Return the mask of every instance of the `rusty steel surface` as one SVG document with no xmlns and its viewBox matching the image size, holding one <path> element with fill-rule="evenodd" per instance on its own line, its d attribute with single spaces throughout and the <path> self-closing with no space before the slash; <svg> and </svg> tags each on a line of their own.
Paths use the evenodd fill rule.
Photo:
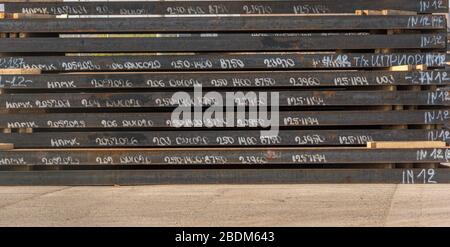
<svg viewBox="0 0 450 247">
<path fill-rule="evenodd" d="M 444 15 L 407 15 L 367 16 L 345 15 L 331 16 L 327 15 L 321 16 L 289 16 L 277 16 L 201 17 L 180 17 L 172 18 L 168 21 L 167 17 L 133 18 L 60 18 L 38 19 L 19 19 L 13 20 L 5 19 L 0 22 L 0 32 L 15 32 L 19 31 L 30 33 L 100 33 L 104 32 L 111 33 L 150 32 L 162 33 L 179 32 L 268 32 L 289 32 L 327 30 L 383 30 L 394 29 L 417 30 L 445 30 L 447 26 L 447 21 Z"/>
<path fill-rule="evenodd" d="M 12 143 L 16 149 L 27 148 L 106 148 L 126 147 L 130 148 L 147 147 L 227 147 L 290 146 L 295 147 L 322 146 L 366 146 L 367 142 L 382 141 L 437 141 L 450 142 L 450 131 L 444 129 L 430 130 L 411 129 L 395 130 L 355 129 L 317 130 L 280 130 L 277 135 L 265 136 L 258 130 L 210 130 L 146 131 L 108 131 L 62 132 L 13 133 L 5 134 L 0 133 L 0 141 L 7 143 Z"/>
<path fill-rule="evenodd" d="M 23 2 L 5 3 L 4 11 L 7 13 L 45 14 L 58 15 L 66 14 L 71 15 L 198 15 L 239 14 L 251 14 L 255 15 L 260 14 L 314 14 L 337 13 L 355 13 L 356 10 L 371 10 L 390 9 L 419 12 L 420 13 L 444 13 L 448 12 L 448 0 L 439 1 L 407 0 L 389 0 L 369 1 L 349 0 L 343 1 L 313 0 L 275 1 L 269 1 L 157 1 L 144 2 L 142 1 L 96 2 Z"/>
<path fill-rule="evenodd" d="M 152 112 L 146 113 L 138 112 L 134 113 L 128 112 L 117 113 L 113 112 L 107 113 L 98 112 L 96 113 L 5 113 L 0 114 L 0 128 L 67 129 L 102 128 L 110 129 L 119 128 L 163 128 L 196 127 L 219 126 L 227 127 L 227 122 L 222 122 L 220 118 L 215 120 L 194 122 L 190 119 L 181 118 L 176 121 L 172 121 L 172 117 L 170 112 Z M 318 111 L 314 112 L 310 111 L 281 111 L 279 117 L 279 126 L 288 127 L 343 126 L 381 125 L 422 124 L 448 124 L 449 114 L 449 109 L 443 109 L 441 110 L 405 111 L 322 111 Z M 260 119 L 256 117 L 248 116 L 242 121 L 238 121 L 236 114 L 232 123 L 231 127 L 258 127 L 265 126 L 270 123 L 270 118 L 266 119 Z M 223 120 L 228 119 L 224 116 Z"/>
<path fill-rule="evenodd" d="M 159 108 L 166 108 L 200 106 L 221 107 L 225 107 L 229 101 L 238 106 L 260 107 L 265 106 L 272 106 L 274 101 L 281 107 L 296 107 L 305 106 L 314 107 L 337 106 L 350 106 L 405 105 L 442 106 L 450 106 L 450 98 L 448 90 L 424 91 L 323 91 L 278 91 L 274 92 L 260 91 L 244 91 L 239 93 L 221 92 L 198 94 L 189 92 L 185 94 L 186 98 L 181 99 L 173 98 L 175 92 L 127 93 L 75 93 L 31 94 L 7 94 L 0 97 L 0 109 L 44 109 L 101 108 L 142 108 L 146 107 Z"/>
<path fill-rule="evenodd" d="M 397 86 L 401 85 L 412 86 L 440 85 L 445 86 L 450 85 L 450 70 L 427 70 L 423 71 L 409 71 L 405 72 L 393 71 L 352 71 L 330 72 L 324 71 L 316 72 L 292 71 L 282 72 L 278 71 L 228 72 L 191 72 L 117 73 L 64 74 L 20 75 L 0 75 L 0 88 L 21 90 L 32 89 L 45 89 L 49 91 L 66 89 L 74 92 L 78 89 L 138 89 L 167 90 L 190 89 L 200 85 L 204 88 L 223 89 L 229 90 L 236 87 L 243 88 L 268 89 L 273 90 L 277 88 L 290 88 L 288 89 L 315 87 L 344 87 Z"/>
<path fill-rule="evenodd" d="M 303 165 L 316 164 L 356 164 L 365 163 L 369 164 L 380 163 L 448 163 L 450 159 L 450 148 L 429 148 L 419 149 L 415 148 L 403 149 L 384 149 L 350 148 L 274 148 L 206 148 L 202 149 L 188 148 L 122 149 L 113 149 L 109 148 L 97 149 L 28 149 L 6 150 L 0 151 L 0 163 L 4 169 L 10 166 L 81 166 L 85 165 L 112 166 L 157 165 L 180 166 L 199 165 L 212 168 L 216 165 L 241 165 L 254 167 L 266 165 L 273 165 L 277 164 L 292 165 L 292 168 L 299 168 Z"/>
<path fill-rule="evenodd" d="M 181 169 L 175 170 L 171 169 L 147 170 L 137 169 L 139 170 L 70 170 L 48 171 L 0 171 L 0 185 L 135 185 L 170 184 L 292 184 L 347 183 L 378 183 L 401 184 L 425 184 L 450 183 L 450 169 Z"/>
<path fill-rule="evenodd" d="M 230 54 L 218 53 L 190 55 L 143 55 L 129 56 L 125 55 L 117 56 L 28 56 L 0 57 L 0 69 L 31 68 L 38 68 L 44 72 L 111 71 L 115 72 L 126 71 L 212 71 L 225 70 L 230 71 L 253 70 L 282 70 L 305 69 L 322 69 L 326 70 L 349 69 L 387 68 L 392 66 L 411 65 L 425 65 L 429 67 L 446 67 L 446 53 L 436 52 L 422 53 L 387 53 L 383 54 L 365 53 L 341 53 L 312 54 L 288 53 L 268 53 Z"/>
<path fill-rule="evenodd" d="M 393 49 L 446 49 L 446 38 L 447 34 L 443 33 L 423 34 L 374 35 L 331 35 L 323 36 L 319 35 L 289 36 L 275 36 L 271 35 L 259 36 L 228 34 L 212 37 L 177 37 L 143 38 L 49 38 L 0 39 L 0 52 L 29 53 L 56 52 L 209 52 L 282 51 L 304 51 L 344 49 L 353 50 L 363 50 L 380 48 Z"/>
</svg>

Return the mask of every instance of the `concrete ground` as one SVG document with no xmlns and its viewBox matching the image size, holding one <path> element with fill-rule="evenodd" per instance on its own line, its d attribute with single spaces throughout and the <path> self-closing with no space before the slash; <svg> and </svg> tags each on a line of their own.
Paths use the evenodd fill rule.
<svg viewBox="0 0 450 247">
<path fill-rule="evenodd" d="M 332 185 L 176 185 L 154 186 L 106 187 L 0 187 L 0 226 L 450 226 L 450 185 Z"/>
</svg>

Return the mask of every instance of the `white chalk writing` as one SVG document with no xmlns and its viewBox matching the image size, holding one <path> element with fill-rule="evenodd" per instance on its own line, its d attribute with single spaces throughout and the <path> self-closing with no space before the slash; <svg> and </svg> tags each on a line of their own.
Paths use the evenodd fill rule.
<svg viewBox="0 0 450 247">
<path fill-rule="evenodd" d="M 417 183 L 430 184 L 436 184 L 437 182 L 435 179 L 436 171 L 433 169 L 424 169 L 420 170 L 418 174 L 413 170 L 412 169 L 402 170 L 402 183 L 405 184 L 413 184 Z"/>
<path fill-rule="evenodd" d="M 80 146 L 80 144 L 77 139 L 77 138 L 64 139 L 58 138 L 51 138 L 50 141 L 52 147 L 69 147 Z"/>
<path fill-rule="evenodd" d="M 310 154 L 306 153 L 304 154 L 300 154 L 292 155 L 292 162 L 297 163 L 326 163 L 327 161 L 326 156 L 323 154 Z"/>
</svg>

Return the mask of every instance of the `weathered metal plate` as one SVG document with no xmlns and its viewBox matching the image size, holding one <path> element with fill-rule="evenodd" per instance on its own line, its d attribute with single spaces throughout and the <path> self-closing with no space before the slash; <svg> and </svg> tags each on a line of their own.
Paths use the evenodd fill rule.
<svg viewBox="0 0 450 247">
<path fill-rule="evenodd" d="M 106 185 L 140 185 L 163 184 L 284 184 L 303 184 L 340 183 L 378 183 L 401 184 L 425 184 L 450 183 L 450 169 L 441 169 L 256 169 L 196 169 L 162 170 L 82 170 L 38 171 L 0 171 L 0 185 Z"/>
<path fill-rule="evenodd" d="M 0 88 L 9 89 L 46 89 L 50 90 L 67 89 L 135 89 L 153 89 L 161 90 L 193 88 L 195 86 L 202 86 L 202 88 L 226 89 L 245 88 L 262 88 L 260 89 L 286 88 L 290 89 L 327 86 L 335 87 L 395 86 L 400 85 L 416 86 L 437 85 L 450 85 L 450 70 L 428 70 L 424 71 L 395 72 L 391 71 L 350 71 L 330 72 L 324 71 L 316 72 L 290 71 L 282 72 L 278 71 L 242 72 L 192 72 L 116 73 L 68 74 L 15 75 L 0 75 Z"/>
<path fill-rule="evenodd" d="M 288 107 L 311 106 L 315 107 L 336 106 L 352 106 L 401 105 L 446 106 L 450 106 L 449 90 L 438 90 L 436 91 L 284 91 L 218 92 L 207 92 L 201 93 L 183 92 L 183 96 L 176 96 L 176 92 L 124 93 L 77 93 L 23 94 L 7 94 L 0 96 L 0 109 L 43 109 L 104 108 L 140 108 L 144 107 L 159 108 L 187 107 L 196 106 L 209 106 L 220 107 L 229 106 L 230 102 L 234 105 L 256 107 L 277 105 L 281 107 Z"/>
<path fill-rule="evenodd" d="M 330 30 L 377 30 L 396 29 L 419 30 L 447 30 L 447 21 L 444 15 L 401 15 L 373 16 L 339 15 L 335 16 L 326 15 L 306 16 L 289 16 L 263 16 L 191 17 L 181 17 L 171 18 L 169 22 L 166 17 L 134 18 L 67 18 L 33 19 L 19 19 L 13 20 L 5 19 L 0 22 L 0 32 L 13 32 L 42 33 L 121 33 L 144 32 L 162 33 L 171 32 L 244 32 L 288 32 Z"/>
<path fill-rule="evenodd" d="M 266 51 L 313 51 L 342 49 L 353 50 L 362 50 L 382 48 L 391 49 L 446 49 L 446 32 L 441 33 L 425 34 L 370 35 L 309 35 L 299 36 L 267 35 L 251 36 L 247 34 L 223 34 L 219 36 L 207 37 L 172 37 L 150 38 L 136 38 L 128 37 L 116 38 L 112 37 L 108 38 L 32 38 L 10 39 L 0 39 L 0 52 L 29 53 L 56 52 L 225 52 Z"/>
<path fill-rule="evenodd" d="M 110 128 L 152 128 L 199 127 L 220 126 L 227 127 L 227 123 L 216 119 L 201 121 L 194 121 L 191 119 L 180 119 L 172 122 L 172 112 L 132 113 L 48 113 L 44 114 L 40 113 L 6 113 L 0 114 L 0 128 L 42 128 L 55 129 Z M 329 111 L 319 111 L 313 112 L 309 111 L 287 112 L 283 111 L 279 113 L 279 125 L 284 127 L 331 126 L 344 125 L 346 126 L 408 124 L 444 124 L 448 123 L 449 111 L 445 109 L 440 110 L 408 111 L 388 111 L 384 112 L 376 111 L 337 111 L 333 112 Z M 236 120 L 236 115 L 232 127 L 257 127 L 270 125 L 270 115 L 266 119 L 262 119 L 248 116 L 242 121 Z"/>
<path fill-rule="evenodd" d="M 349 0 L 344 1 L 312 0 L 277 1 L 270 0 L 268 1 L 155 1 L 146 2 L 140 1 L 102 2 L 60 2 L 30 3 L 26 2 L 12 3 L 5 3 L 4 12 L 9 13 L 44 14 L 59 15 L 67 14 L 70 15 L 211 15 L 234 14 L 303 14 L 346 13 L 355 13 L 356 10 L 373 10 L 388 9 L 410 11 L 421 13 L 444 13 L 448 12 L 448 0 L 435 1 L 431 0 L 387 0 L 371 1 Z"/>
<path fill-rule="evenodd" d="M 190 148 L 126 149 L 46 149 L 24 149 L 0 151 L 0 165 L 5 168 L 9 166 L 72 166 L 95 165 L 105 166 L 112 165 L 116 166 L 157 165 L 178 166 L 201 165 L 207 168 L 223 165 L 238 165 L 251 166 L 255 168 L 259 165 L 282 164 L 300 168 L 304 165 L 315 164 L 358 164 L 365 163 L 369 164 L 380 163 L 450 163 L 450 148 L 402 149 L 379 149 L 357 148 L 276 148 L 206 148 L 202 149 Z"/>
<path fill-rule="evenodd" d="M 134 148 L 139 147 L 233 147 L 278 146 L 366 146 L 367 142 L 380 141 L 439 141 L 450 142 L 450 130 L 441 129 L 433 130 L 408 129 L 402 130 L 377 130 L 372 129 L 360 130 L 281 130 L 276 136 L 263 136 L 259 130 L 226 130 L 168 131 L 134 131 L 98 132 L 54 132 L 23 134 L 16 133 L 0 134 L 0 141 L 14 144 L 14 148 L 83 148 L 122 147 Z"/>
<path fill-rule="evenodd" d="M 317 69 L 341 69 L 364 68 L 384 68 L 403 65 L 425 65 L 429 67 L 444 67 L 446 63 L 446 53 L 388 53 L 384 54 L 362 53 L 348 53 L 336 54 L 332 53 L 320 54 L 280 53 L 256 54 L 258 53 L 240 54 L 208 54 L 186 55 L 151 55 L 125 56 L 52 56 L 0 57 L 0 69 L 31 68 L 38 68 L 45 72 L 107 71 L 193 71 L 232 70 L 232 71 L 261 69 L 272 70 Z"/>
</svg>

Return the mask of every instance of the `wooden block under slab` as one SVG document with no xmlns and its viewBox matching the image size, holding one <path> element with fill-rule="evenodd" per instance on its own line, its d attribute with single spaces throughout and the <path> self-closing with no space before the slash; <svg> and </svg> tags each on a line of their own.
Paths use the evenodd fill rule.
<svg viewBox="0 0 450 247">
<path fill-rule="evenodd" d="M 427 66 L 425 65 L 402 65 L 398 66 L 395 66 L 389 67 L 389 71 L 422 71 L 427 69 Z"/>
<path fill-rule="evenodd" d="M 34 68 L 32 69 L 0 69 L 0 75 L 4 75 L 19 74 L 41 74 L 41 69 Z"/>
<path fill-rule="evenodd" d="M 12 133 L 12 132 L 11 128 L 2 128 L 1 130 L 0 128 L 0 133 Z"/>
<path fill-rule="evenodd" d="M 56 16 L 55 15 L 43 14 L 37 14 L 19 13 L 13 13 L 12 15 L 12 19 L 43 19 L 52 18 L 56 18 Z"/>
<path fill-rule="evenodd" d="M 383 15 L 383 11 L 381 10 L 356 10 L 355 13 L 355 15 Z"/>
<path fill-rule="evenodd" d="M 44 19 L 53 18 L 57 18 L 57 16 L 56 15 L 44 14 L 39 14 L 21 13 L 6 13 L 2 12 L 1 14 L 0 12 L 0 19 Z"/>
<path fill-rule="evenodd" d="M 412 11 L 396 10 L 392 10 L 388 9 L 390 10 L 357 10 L 355 11 L 355 15 L 417 15 L 417 12 Z"/>
<path fill-rule="evenodd" d="M 11 143 L 0 143 L 0 150 L 9 150 L 14 149 L 14 145 Z"/>
<path fill-rule="evenodd" d="M 397 10 L 390 9 L 388 10 L 382 10 L 382 14 L 385 15 L 417 15 L 417 12 L 413 11 Z"/>
<path fill-rule="evenodd" d="M 19 130 L 18 128 L 18 133 L 33 133 L 33 128 L 20 128 Z"/>
<path fill-rule="evenodd" d="M 398 142 L 382 141 L 380 142 L 368 142 L 367 144 L 367 148 L 397 148 L 405 149 L 412 148 L 445 148 L 446 146 L 446 142 L 438 141 L 418 141 Z"/>
</svg>

